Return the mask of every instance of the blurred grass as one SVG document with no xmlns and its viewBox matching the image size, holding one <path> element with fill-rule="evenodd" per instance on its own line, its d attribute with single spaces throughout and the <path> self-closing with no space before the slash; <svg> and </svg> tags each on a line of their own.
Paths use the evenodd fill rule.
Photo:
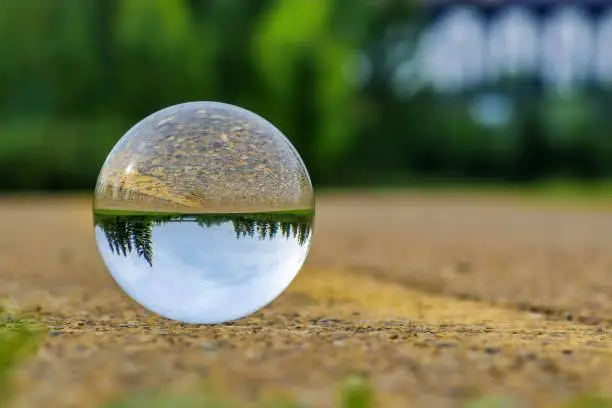
<svg viewBox="0 0 612 408">
<path fill-rule="evenodd" d="M 239 404 L 228 402 L 221 399 L 210 399 L 201 395 L 183 396 L 174 396 L 149 394 L 129 397 L 124 400 L 108 403 L 102 408 L 236 408 L 244 406 Z M 341 384 L 337 408 L 373 408 L 379 406 L 371 384 L 362 377 L 354 376 L 348 378 Z M 552 408 L 612 408 L 612 399 L 595 395 L 579 395 L 560 405 L 546 406 Z M 485 396 L 472 400 L 462 406 L 466 408 L 523 408 L 515 399 L 503 396 Z M 305 406 L 296 402 L 282 402 L 262 405 L 247 405 L 251 407 L 266 408 L 305 408 Z"/>
<path fill-rule="evenodd" d="M 133 396 L 126 399 L 109 403 L 104 405 L 104 408 L 197 408 L 223 408 L 223 405 L 216 403 L 207 401 L 201 397 L 173 395 L 163 395 L 165 396 L 147 395 L 143 394 L 141 395 Z"/>
<path fill-rule="evenodd" d="M 152 394 L 128 397 L 127 399 L 106 404 L 103 408 L 236 408 L 243 407 L 243 405 L 206 398 L 202 396 L 186 396 L 172 395 L 158 396 Z M 345 381 L 341 389 L 338 408 L 373 408 L 378 406 L 371 385 L 366 381 L 357 377 L 352 377 Z M 544 405 L 551 408 L 612 408 L 612 399 L 604 397 L 589 395 L 580 395 L 563 404 L 551 406 Z M 522 408 L 524 405 L 517 403 L 513 398 L 494 396 L 488 396 L 478 398 L 462 406 L 466 408 Z M 286 402 L 261 405 L 249 405 L 250 407 L 269 408 L 305 408 L 305 406 L 295 402 Z"/>
<path fill-rule="evenodd" d="M 604 397 L 591 395 L 586 395 L 577 397 L 568 403 L 564 408 L 612 408 L 612 399 Z"/>
<path fill-rule="evenodd" d="M 494 396 L 490 396 L 486 397 L 480 398 L 470 402 L 464 408 L 519 408 L 519 407 L 514 400 L 506 397 Z"/>
<path fill-rule="evenodd" d="M 370 383 L 362 378 L 355 376 L 347 379 L 343 385 L 341 392 L 341 401 L 340 406 L 344 408 L 372 408 L 377 405 L 375 403 L 374 393 Z"/>
<path fill-rule="evenodd" d="M 579 395 L 562 404 L 554 405 L 553 408 L 612 408 L 612 399 L 602 396 L 588 395 Z M 464 408 L 522 408 L 523 405 L 510 398 L 504 397 L 483 397 L 470 402 Z M 552 405 L 548 404 L 542 406 L 550 407 Z"/>
<path fill-rule="evenodd" d="M 12 394 L 11 383 L 11 370 L 24 358 L 35 352 L 41 338 L 42 328 L 33 320 L 18 318 L 14 318 L 9 315 L 3 314 L 0 309 L 0 407 L 7 406 Z"/>
<path fill-rule="evenodd" d="M 317 189 L 317 194 L 334 195 L 350 195 L 364 193 L 368 195 L 381 197 L 402 194 L 442 199 L 465 198 L 512 202 L 522 202 L 528 204 L 558 204 L 591 208 L 612 208 L 612 181 L 585 182 L 567 179 L 549 179 L 543 181 L 525 184 L 485 183 L 474 181 L 452 182 L 445 183 L 440 181 L 422 182 L 414 182 L 406 180 L 404 184 L 388 185 L 382 185 L 356 189 L 346 188 L 333 188 Z"/>
<path fill-rule="evenodd" d="M 242 407 L 242 405 L 227 401 L 223 398 L 219 398 L 196 394 L 188 396 L 182 395 L 169 395 L 141 394 L 140 395 L 130 396 L 122 400 L 114 401 L 104 405 L 103 408 L 235 408 Z M 354 376 L 345 380 L 340 389 L 338 408 L 375 408 L 374 394 L 370 384 L 362 378 Z M 289 401 L 287 402 L 278 402 L 254 406 L 261 408 L 303 408 L 304 406 L 296 402 Z"/>
<path fill-rule="evenodd" d="M 612 181 L 585 181 L 563 178 L 549 178 L 537 182 L 523 183 L 518 183 L 471 180 L 467 179 L 447 181 L 436 179 L 430 179 L 426 180 L 417 178 L 413 179 L 403 177 L 402 181 L 395 181 L 362 187 L 328 187 L 324 189 L 328 193 L 339 193 L 355 191 L 369 191 L 376 194 L 383 194 L 395 193 L 402 190 L 419 192 L 449 194 L 463 194 L 489 196 L 508 195 L 550 198 L 558 197 L 563 198 L 608 198 L 612 200 Z"/>
</svg>

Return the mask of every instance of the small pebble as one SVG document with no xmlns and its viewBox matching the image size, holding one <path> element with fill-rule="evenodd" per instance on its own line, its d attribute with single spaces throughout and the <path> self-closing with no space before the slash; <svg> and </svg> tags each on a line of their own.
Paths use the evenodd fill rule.
<svg viewBox="0 0 612 408">
<path fill-rule="evenodd" d="M 501 350 L 499 347 L 485 347 L 484 349 L 485 353 L 492 355 L 498 354 Z"/>
</svg>

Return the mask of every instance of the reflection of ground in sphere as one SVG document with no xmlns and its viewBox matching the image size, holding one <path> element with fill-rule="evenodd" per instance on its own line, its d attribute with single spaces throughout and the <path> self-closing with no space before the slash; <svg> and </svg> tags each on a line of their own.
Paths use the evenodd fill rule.
<svg viewBox="0 0 612 408">
<path fill-rule="evenodd" d="M 218 103 L 196 102 L 169 107 L 149 116 L 129 130 L 112 151 L 102 169 L 96 190 L 96 207 L 141 210 L 154 209 L 169 212 L 255 212 L 312 208 L 312 188 L 304 164 L 288 140 L 274 127 L 259 116 L 240 108 Z"/>
<path fill-rule="evenodd" d="M 103 258 L 113 277 L 130 296 L 154 312 L 173 319 L 196 323 L 222 322 L 245 316 L 264 306 L 278 296 L 289 284 L 302 266 L 309 248 L 314 211 L 312 188 L 305 166 L 290 142 L 274 127 L 259 116 L 240 108 L 220 103 L 194 102 L 166 108 L 147 117 L 128 131 L 112 150 L 101 171 L 96 188 L 94 206 L 97 242 Z"/>
</svg>

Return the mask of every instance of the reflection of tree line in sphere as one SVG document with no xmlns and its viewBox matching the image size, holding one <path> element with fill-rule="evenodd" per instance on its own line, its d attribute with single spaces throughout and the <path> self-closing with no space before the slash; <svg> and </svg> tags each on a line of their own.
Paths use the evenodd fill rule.
<svg viewBox="0 0 612 408">
<path fill-rule="evenodd" d="M 199 227 L 208 228 L 227 223 L 231 223 L 237 239 L 244 238 L 273 239 L 279 234 L 287 239 L 293 238 L 302 246 L 307 242 L 312 230 L 312 212 L 305 210 L 304 215 L 288 213 L 218 214 L 168 215 L 117 215 L 96 213 L 94 217 L 95 225 L 101 228 L 105 235 L 112 253 L 126 256 L 133 251 L 145 259 L 151 267 L 153 261 L 152 234 L 153 228 L 174 222 L 195 222 Z"/>
</svg>

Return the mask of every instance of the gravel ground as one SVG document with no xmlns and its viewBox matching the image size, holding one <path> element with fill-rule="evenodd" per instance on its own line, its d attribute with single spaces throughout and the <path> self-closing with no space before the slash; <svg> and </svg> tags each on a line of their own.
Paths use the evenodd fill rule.
<svg viewBox="0 0 612 408">
<path fill-rule="evenodd" d="M 49 326 L 49 335 L 37 354 L 22 362 L 14 373 L 15 407 L 94 407 L 125 394 L 152 389 L 178 393 L 204 389 L 242 401 L 264 401 L 287 395 L 313 407 L 333 407 L 338 383 L 352 373 L 369 377 L 382 407 L 455 407 L 482 395 L 507 395 L 528 406 L 546 406 L 584 392 L 607 393 L 612 379 L 612 356 L 609 351 L 612 316 L 612 212 L 574 208 L 550 203 L 543 206 L 510 201 L 421 195 L 352 195 L 324 195 L 318 202 L 312 252 L 305 267 L 291 287 L 269 307 L 232 325 L 204 326 L 181 325 L 150 315 L 123 295 L 107 273 L 95 249 L 90 200 L 58 197 L 2 198 L 0 206 L 0 266 L 3 278 L 0 295 L 7 307 L 34 314 Z"/>
</svg>

